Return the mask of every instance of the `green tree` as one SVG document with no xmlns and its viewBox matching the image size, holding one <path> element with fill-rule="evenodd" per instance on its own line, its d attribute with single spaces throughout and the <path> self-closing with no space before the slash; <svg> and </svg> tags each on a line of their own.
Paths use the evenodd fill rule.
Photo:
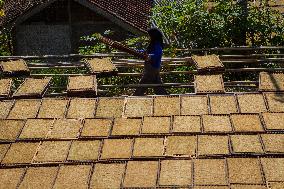
<svg viewBox="0 0 284 189">
<path fill-rule="evenodd" d="M 283 38 L 284 34 L 283 30 L 284 26 L 284 16 L 269 7 L 267 3 L 263 3 L 261 6 L 257 6 L 247 3 L 247 1 L 242 1 L 239 3 L 233 0 L 216 0 L 212 1 L 206 0 L 200 2 L 199 0 L 184 0 L 181 4 L 177 1 L 170 2 L 166 0 L 164 0 L 167 5 L 157 6 L 153 7 L 153 16 L 152 18 L 165 33 L 175 47 L 199 48 L 212 47 L 222 47 L 248 44 L 247 45 L 282 45 L 284 40 Z"/>
</svg>

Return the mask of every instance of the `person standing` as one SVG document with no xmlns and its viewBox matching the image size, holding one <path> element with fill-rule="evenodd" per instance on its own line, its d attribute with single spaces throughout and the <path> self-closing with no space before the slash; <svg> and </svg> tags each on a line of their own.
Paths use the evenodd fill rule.
<svg viewBox="0 0 284 189">
<path fill-rule="evenodd" d="M 163 40 L 163 35 L 161 31 L 157 28 L 152 28 L 148 30 L 148 34 L 150 38 L 150 42 L 148 47 L 146 51 L 146 59 L 144 64 L 144 68 L 143 75 L 139 83 L 140 84 L 162 84 L 162 81 L 160 75 L 161 64 L 161 60 L 162 58 L 164 45 Z M 133 96 L 143 96 L 148 88 L 146 87 L 138 87 L 134 93 Z M 154 87 L 154 91 L 156 95 L 165 95 L 168 93 L 167 92 L 163 87 L 159 86 L 160 87 Z"/>
</svg>

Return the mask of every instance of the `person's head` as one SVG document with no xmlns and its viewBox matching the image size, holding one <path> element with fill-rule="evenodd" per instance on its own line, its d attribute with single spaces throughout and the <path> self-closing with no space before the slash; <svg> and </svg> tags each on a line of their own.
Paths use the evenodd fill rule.
<svg viewBox="0 0 284 189">
<path fill-rule="evenodd" d="M 163 48 L 164 44 L 163 39 L 163 35 L 161 31 L 157 28 L 152 28 L 148 30 L 148 32 L 150 39 L 150 44 L 155 44 L 153 43 L 159 42 L 162 46 Z"/>
</svg>

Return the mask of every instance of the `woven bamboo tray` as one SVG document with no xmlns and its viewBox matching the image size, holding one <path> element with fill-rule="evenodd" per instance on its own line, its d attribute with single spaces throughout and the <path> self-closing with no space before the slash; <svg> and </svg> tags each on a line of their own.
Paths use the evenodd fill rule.
<svg viewBox="0 0 284 189">
<path fill-rule="evenodd" d="M 24 174 L 26 169 L 24 168 L 15 168 L 11 169 L 0 169 L 0 175 L 1 185 L 6 187 L 7 188 L 17 188 L 18 184 L 21 182 L 21 178 L 22 178 Z"/>
<path fill-rule="evenodd" d="M 12 165 L 21 164 L 31 164 L 31 163 L 39 145 L 39 142 L 34 143 L 26 142 L 23 142 L 19 143 L 13 143 L 8 151 L 5 156 L 1 164 L 14 164 Z"/>
<path fill-rule="evenodd" d="M 280 189 L 284 188 L 284 182 L 269 182 L 269 185 L 271 189 Z"/>
<path fill-rule="evenodd" d="M 254 93 L 239 93 L 241 94 L 237 94 L 237 97 L 240 110 L 241 113 L 257 113 L 266 112 L 267 110 L 263 95 L 262 94 Z"/>
<path fill-rule="evenodd" d="M 0 120 L 0 141 L 8 141 L 12 142 L 16 140 L 21 132 L 23 127 L 24 127 L 25 121 L 23 120 Z"/>
<path fill-rule="evenodd" d="M 266 153 L 276 154 L 281 153 L 279 154 L 284 154 L 284 144 L 283 146 L 284 140 L 284 134 L 262 134 L 261 137 L 264 147 Z"/>
<path fill-rule="evenodd" d="M 167 116 L 176 115 L 180 115 L 180 98 L 177 96 L 164 96 L 162 97 L 155 97 L 154 100 L 154 116 Z"/>
<path fill-rule="evenodd" d="M 284 121 L 283 123 L 284 117 L 284 113 L 262 113 L 263 120 L 264 126 L 265 124 L 265 129 L 268 131 L 284 131 Z"/>
<path fill-rule="evenodd" d="M 201 117 L 199 116 L 174 116 L 173 124 L 172 133 L 182 133 L 186 134 L 187 133 L 201 133 Z"/>
<path fill-rule="evenodd" d="M 264 152 L 262 148 L 262 143 L 261 145 L 260 137 L 257 135 L 232 135 L 230 136 L 232 147 L 232 149 L 233 153 L 238 154 L 242 153 L 243 154 L 263 154 Z"/>
<path fill-rule="evenodd" d="M 28 119 L 19 137 L 19 140 L 39 140 L 46 139 L 48 133 L 51 129 L 53 125 L 54 121 L 53 119 Z"/>
<path fill-rule="evenodd" d="M 235 95 L 212 95 L 214 94 L 210 95 L 209 96 L 210 112 L 213 114 L 223 114 L 238 113 L 238 109 L 237 102 Z"/>
<path fill-rule="evenodd" d="M 10 148 L 10 144 L 9 143 L 7 144 L 0 144 L 0 162 L 1 162 L 9 148 Z"/>
<path fill-rule="evenodd" d="M 38 116 L 38 118 L 64 118 L 67 110 L 68 100 L 64 99 L 54 98 L 46 98 L 42 100 L 42 104 L 39 111 Z"/>
<path fill-rule="evenodd" d="M 195 93 L 198 94 L 215 93 L 224 93 L 225 91 L 223 79 L 222 75 L 194 75 L 195 79 L 194 83 L 195 87 Z"/>
<path fill-rule="evenodd" d="M 53 188 L 88 188 L 88 182 L 90 177 L 92 166 L 93 165 L 74 165 L 66 166 L 68 165 L 66 165 L 60 166 Z"/>
<path fill-rule="evenodd" d="M 0 108 L 1 106 L 0 111 L 0 119 L 6 119 L 12 108 L 14 103 L 14 101 L 0 101 Z"/>
<path fill-rule="evenodd" d="M 113 163 L 111 164 L 96 164 L 94 169 L 95 169 L 90 181 L 90 188 L 120 188 L 124 173 L 125 173 L 126 165 L 125 163 Z"/>
<path fill-rule="evenodd" d="M 230 154 L 229 147 L 229 137 L 227 136 L 209 135 L 201 135 L 199 136 L 198 137 L 198 157 L 203 156 L 207 157 L 212 156 L 223 156 L 228 155 Z"/>
<path fill-rule="evenodd" d="M 83 161 L 95 161 L 98 159 L 101 143 L 101 141 L 99 140 L 89 140 L 87 141 L 73 141 L 70 149 L 69 152 L 67 160 L 70 161 L 82 162 Z"/>
<path fill-rule="evenodd" d="M 29 78 L 25 79 L 25 80 L 23 83 L 17 90 L 13 95 L 14 98 L 23 98 L 21 97 L 30 98 L 41 98 L 47 90 L 52 78 L 50 77 L 46 77 L 48 78 L 41 79 Z"/>
<path fill-rule="evenodd" d="M 76 139 L 79 137 L 79 133 L 82 126 L 82 125 L 81 121 L 74 119 L 59 119 L 55 121 L 51 131 L 47 136 L 47 138 L 52 139 Z"/>
<path fill-rule="evenodd" d="M 29 75 L 30 73 L 30 71 L 26 63 L 23 59 L 18 59 L 20 60 L 13 60 L 2 62 L 0 62 L 0 66 L 4 75 L 10 76 L 14 76 Z"/>
<path fill-rule="evenodd" d="M 248 184 L 249 185 L 237 184 L 233 184 L 235 185 L 231 185 L 231 189 L 267 189 L 267 186 L 265 185 Z"/>
<path fill-rule="evenodd" d="M 92 74 L 99 74 L 101 76 L 106 75 L 106 76 L 115 74 L 116 72 L 117 74 L 117 70 L 115 66 L 112 62 L 110 58 L 98 59 L 100 58 L 94 58 L 92 59 L 87 59 L 86 58 L 85 63 L 90 70 Z"/>
<path fill-rule="evenodd" d="M 88 99 L 80 98 L 70 99 L 70 104 L 68 109 L 67 118 L 94 118 L 95 111 L 96 99 Z"/>
<path fill-rule="evenodd" d="M 164 153 L 164 138 L 136 138 L 134 144 L 133 154 L 133 158 L 138 158 L 136 157 L 143 158 L 150 158 L 150 159 L 154 157 L 163 157 Z"/>
<path fill-rule="evenodd" d="M 229 177 L 229 181 L 230 183 L 241 184 L 263 184 L 263 182 L 260 164 L 258 158 L 228 158 L 227 161 L 228 165 Z"/>
<path fill-rule="evenodd" d="M 93 97 L 97 96 L 97 81 L 96 76 L 76 76 L 74 77 L 69 77 L 68 80 L 67 92 L 68 96 L 72 96 L 89 97 Z"/>
<path fill-rule="evenodd" d="M 202 115 L 203 127 L 204 132 L 207 133 L 230 133 L 232 132 L 232 128 L 229 116 L 227 115 Z"/>
<path fill-rule="evenodd" d="M 283 182 L 284 181 L 283 176 L 284 166 L 284 158 L 261 158 L 261 164 L 263 168 L 264 174 L 267 182 L 268 181 L 274 182 L 278 181 L 279 183 L 279 181 Z"/>
<path fill-rule="evenodd" d="M 197 185 L 228 185 L 227 179 L 225 159 L 197 159 L 195 160 L 194 161 L 194 184 Z"/>
<path fill-rule="evenodd" d="M 183 95 L 185 96 L 181 96 L 181 115 L 197 115 L 208 114 L 209 112 L 208 103 L 208 99 L 206 95 L 188 95 L 190 96 Z"/>
<path fill-rule="evenodd" d="M 112 123 L 114 122 L 110 119 L 85 119 L 84 127 L 83 128 L 81 132 L 80 138 L 106 138 L 110 135 Z"/>
<path fill-rule="evenodd" d="M 120 118 L 116 118 L 114 121 L 114 123 L 111 134 L 113 136 L 138 136 L 140 133 L 142 123 L 142 119 L 130 119 Z"/>
<path fill-rule="evenodd" d="M 164 134 L 168 134 L 170 133 L 171 119 L 170 117 L 144 117 L 143 122 L 141 134 L 146 134 L 144 135 L 150 134 L 155 135 Z"/>
<path fill-rule="evenodd" d="M 130 159 L 132 151 L 133 141 L 132 139 L 105 139 L 103 143 L 102 152 L 100 158 L 102 160 L 110 160 L 119 159 L 126 160 Z"/>
<path fill-rule="evenodd" d="M 0 98 L 5 98 L 9 97 L 11 93 L 11 89 L 13 80 L 11 79 L 0 79 Z"/>
<path fill-rule="evenodd" d="M 259 91 L 275 91 L 277 92 L 284 91 L 284 74 L 282 73 L 273 73 L 261 72 L 259 75 Z"/>
<path fill-rule="evenodd" d="M 218 71 L 223 71 L 224 70 L 224 66 L 217 55 L 198 56 L 194 56 L 196 55 L 192 56 L 192 60 L 196 67 L 199 72 Z"/>
<path fill-rule="evenodd" d="M 126 98 L 124 114 L 123 116 L 126 117 L 136 117 L 151 116 L 153 113 L 153 98 Z"/>
<path fill-rule="evenodd" d="M 272 112 L 284 112 L 284 93 L 263 93 L 265 94 L 265 98 L 267 102 L 268 108 L 269 111 Z"/>
<path fill-rule="evenodd" d="M 71 143 L 71 141 L 44 141 L 39 147 L 39 148 L 33 160 L 33 163 L 37 164 L 54 162 L 62 163 L 66 161 L 66 160 Z"/>
<path fill-rule="evenodd" d="M 229 176 L 229 181 L 230 183 L 239 184 L 264 184 L 262 175 L 261 170 L 260 163 L 258 158 L 228 158 L 227 160 Z"/>
<path fill-rule="evenodd" d="M 129 161 L 127 164 L 126 172 L 123 184 L 123 187 L 140 188 L 155 188 L 157 179 L 158 167 L 158 162 L 156 161 Z M 135 177 L 132 176 L 135 175 Z"/>
<path fill-rule="evenodd" d="M 231 119 L 233 127 L 235 132 L 242 132 L 246 133 L 251 132 L 255 132 L 259 133 L 264 132 L 264 128 L 263 127 L 260 119 L 259 114 L 231 114 Z"/>
<path fill-rule="evenodd" d="M 30 188 L 42 188 L 44 187 L 48 188 L 52 188 L 52 186 L 56 177 L 58 171 L 58 167 L 29 167 L 19 187 L 19 189 Z"/>
<path fill-rule="evenodd" d="M 8 118 L 11 119 L 21 119 L 34 118 L 37 116 L 38 112 L 39 109 L 41 104 L 41 100 L 27 99 L 22 99 L 20 100 L 16 100 L 14 105 L 12 109 L 9 114 Z"/>
<path fill-rule="evenodd" d="M 195 136 L 168 136 L 165 141 L 166 145 L 166 149 L 165 154 L 167 157 L 191 157 L 196 155 L 197 145 L 197 137 Z"/>
<path fill-rule="evenodd" d="M 159 181 L 159 186 L 175 186 L 184 187 L 188 186 L 192 184 L 192 164 L 190 160 L 164 160 L 162 161 L 161 162 L 161 166 Z"/>
<path fill-rule="evenodd" d="M 97 105 L 96 112 L 96 117 L 103 118 L 117 118 L 122 117 L 123 113 L 124 103 L 125 98 L 99 98 Z"/>
</svg>

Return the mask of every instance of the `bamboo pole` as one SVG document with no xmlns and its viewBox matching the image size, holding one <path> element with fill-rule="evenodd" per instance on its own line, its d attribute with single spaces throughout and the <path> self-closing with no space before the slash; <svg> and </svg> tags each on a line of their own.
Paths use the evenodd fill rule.
<svg viewBox="0 0 284 189">
<path fill-rule="evenodd" d="M 242 72 L 284 72 L 284 68 L 239 68 L 235 69 L 227 69 L 224 71 L 219 71 L 209 72 L 212 73 L 223 73 Z M 162 75 L 177 74 L 198 74 L 198 72 L 197 70 L 193 70 L 191 71 L 173 71 L 163 72 L 159 73 Z M 90 74 L 88 74 L 31 74 L 31 76 L 86 76 Z M 142 74 L 143 73 L 136 72 L 134 73 L 118 73 L 115 75 L 120 76 L 141 76 Z"/>
</svg>

